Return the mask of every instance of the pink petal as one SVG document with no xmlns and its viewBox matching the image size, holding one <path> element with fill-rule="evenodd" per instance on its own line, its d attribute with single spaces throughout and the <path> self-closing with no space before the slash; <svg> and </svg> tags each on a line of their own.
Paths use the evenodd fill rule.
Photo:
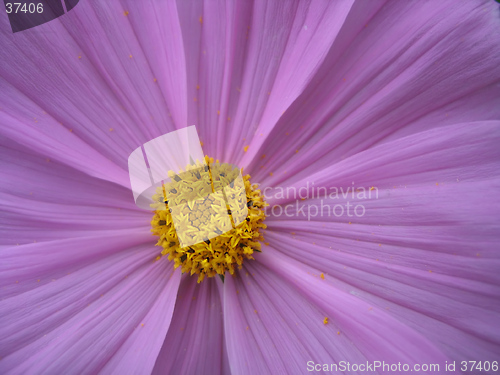
<svg viewBox="0 0 500 375">
<path fill-rule="evenodd" d="M 180 272 L 175 271 L 167 277 L 171 278 L 159 293 L 156 301 L 142 321 L 140 328 L 138 326 L 102 370 L 103 373 L 114 373 L 118 374 L 131 373 L 152 373 L 154 367 L 170 326 L 180 280 Z M 159 278 L 166 278 L 168 271 L 164 275 L 160 275 Z"/>
<path fill-rule="evenodd" d="M 46 287 L 38 294 L 26 295 L 19 324 L 25 319 L 34 319 L 28 312 L 39 314 L 39 320 L 22 330 L 25 335 L 16 334 L 16 339 L 3 348 L 11 350 L 13 346 L 22 344 L 22 348 L 3 358 L 0 365 L 3 371 L 23 372 L 74 373 L 95 373 L 104 368 L 109 372 L 118 371 L 125 363 L 123 356 L 128 355 L 128 365 L 143 369 L 152 368 L 157 353 L 168 328 L 180 275 L 177 271 L 173 274 L 171 264 L 166 262 L 157 262 L 153 264 L 152 257 L 145 257 L 143 252 L 132 268 L 130 264 L 122 271 L 123 263 L 115 262 L 101 279 L 98 270 L 101 265 L 97 263 L 72 276 L 67 276 L 70 290 L 58 290 L 57 281 Z M 148 354 L 141 354 L 141 363 L 133 362 L 133 358 L 139 350 L 148 349 Z M 134 332 L 142 329 L 147 322 L 153 326 L 146 328 L 148 332 Z M 157 306 L 166 306 L 165 311 L 151 311 Z M 7 324 L 8 329 L 13 329 L 14 324 Z M 97 274 L 91 281 L 86 277 Z M 80 279 L 74 284 L 70 279 Z M 105 285 L 99 287 L 99 281 Z M 7 299 L 7 305 L 13 299 Z"/>
<path fill-rule="evenodd" d="M 423 336 L 416 330 L 393 317 L 383 308 L 374 306 L 343 289 L 336 283 L 320 278 L 320 271 L 316 268 L 309 267 L 267 246 L 257 260 L 268 267 L 267 272 L 276 272 L 283 283 L 288 282 L 295 287 L 312 303 L 329 318 L 328 324 L 334 324 L 338 329 L 341 336 L 345 335 L 353 345 L 345 350 L 352 355 L 359 352 L 369 361 L 383 361 L 387 363 L 405 363 L 411 366 L 424 363 L 437 363 L 443 369 L 448 358 L 430 341 Z M 292 356 L 287 356 L 288 361 L 292 361 Z"/>
<path fill-rule="evenodd" d="M 306 175 L 381 143 L 433 128 L 464 122 L 496 119 L 500 118 L 500 106 L 496 105 L 500 92 L 500 67 L 498 63 L 500 56 L 498 18 L 498 7 L 493 1 L 449 2 L 388 2 L 381 8 L 374 2 L 367 8 L 363 1 L 354 6 L 322 66 L 307 88 L 278 122 L 250 166 L 255 179 L 261 180 L 272 171 L 274 176 L 268 180 L 275 185 L 292 174 L 300 171 Z"/>
<path fill-rule="evenodd" d="M 318 163 L 318 172 L 311 174 L 298 173 L 282 184 L 297 192 L 302 187 L 307 190 L 310 198 L 313 184 L 316 190 L 321 187 L 332 188 L 362 187 L 366 188 L 375 187 L 379 189 L 406 186 L 436 185 L 436 183 L 454 183 L 458 181 L 483 181 L 499 174 L 498 163 L 500 159 L 500 150 L 497 146 L 500 140 L 500 121 L 486 121 L 457 124 L 429 130 L 385 143 L 352 156 L 334 164 Z M 268 190 L 267 194 L 269 203 L 285 203 L 294 197 L 282 198 Z"/>
<path fill-rule="evenodd" d="M 357 343 L 353 343 L 348 335 L 336 333 L 341 329 L 331 316 L 330 324 L 324 325 L 325 310 L 312 303 L 292 286 L 260 263 L 247 262 L 243 272 L 239 272 L 236 277 L 226 277 L 224 285 L 224 312 L 226 341 L 232 373 L 243 374 L 271 373 L 290 374 L 306 372 L 308 360 L 317 363 L 337 363 L 343 360 L 358 363 L 366 362 L 367 357 L 357 349 Z"/>
<path fill-rule="evenodd" d="M 21 147 L 10 148 L 12 145 L 0 147 L 0 178 L 3 182 L 0 192 L 2 210 L 4 213 L 0 219 L 0 243 L 11 245 L 90 235 L 89 231 L 93 231 L 144 227 L 147 232 L 151 214 L 137 209 L 133 202 L 133 195 L 128 189 L 90 176 L 40 155 L 32 153 Z"/>
<path fill-rule="evenodd" d="M 1 274 L 0 283 L 3 296 L 15 295 L 20 294 L 43 285 L 51 283 L 53 279 L 58 279 L 72 272 L 124 250 L 139 245 L 146 244 L 158 254 L 158 249 L 154 247 L 154 241 L 150 233 L 143 229 L 129 230 L 131 229 L 122 230 L 102 231 L 96 235 L 79 238 L 57 240 L 38 243 L 34 243 L 18 246 L 4 247 L 0 253 L 0 270 Z"/>
<path fill-rule="evenodd" d="M 500 190 L 499 149 L 500 123 L 491 121 L 456 125 L 427 131 L 389 142 L 353 156 L 310 177 L 309 185 L 300 183 L 292 186 L 309 186 L 309 199 L 288 205 L 287 214 L 279 218 L 269 218 L 266 239 L 286 255 L 314 268 L 317 275 L 322 271 L 333 285 L 383 309 L 389 309 L 387 313 L 418 331 L 435 344 L 452 359 L 458 361 L 465 357 L 491 361 L 500 347 L 499 325 L 500 317 L 500 287 L 498 246 L 500 230 L 497 218 L 500 214 L 500 203 L 492 198 Z M 351 189 L 343 196 L 317 196 L 317 186 Z M 332 211 L 335 205 L 342 206 L 345 214 L 335 216 Z M 353 211 L 358 204 L 364 207 L 364 215 L 355 215 Z M 352 190 L 359 187 L 367 189 L 366 196 Z M 369 199 L 370 186 L 377 187 Z M 346 209 L 348 201 L 352 207 L 349 214 Z M 312 198 L 312 181 L 316 190 Z"/>
<path fill-rule="evenodd" d="M 351 7 L 351 1 L 339 2 L 314 2 L 310 3 L 294 1 L 284 4 L 277 2 L 231 2 L 206 5 L 202 3 L 183 2 L 179 3 L 179 13 L 185 41 L 188 84 L 189 121 L 200 126 L 202 139 L 219 158 L 237 161 L 243 154 L 243 147 L 250 142 L 255 133 L 265 133 L 300 93 L 320 65 Z"/>
<path fill-rule="evenodd" d="M 170 327 L 156 362 L 153 373 L 158 374 L 222 374 L 223 358 L 223 342 L 222 311 L 218 289 L 214 279 L 207 280 L 200 284 L 196 282 L 197 278 L 185 275 L 181 283 L 176 306 Z"/>
<path fill-rule="evenodd" d="M 171 116 L 178 127 L 187 126 L 186 120 L 184 52 L 175 3 L 153 4 L 145 8 L 131 3 L 125 7 L 117 1 L 98 4 L 84 2 L 64 16 L 36 28 L 13 35 L 7 23 L 7 18 L 3 18 L 1 28 L 3 42 L 0 51 L 1 68 L 0 97 L 2 134 L 51 158 L 73 166 L 92 175 L 128 186 L 127 159 L 130 152 L 148 140 L 175 128 Z M 124 15 L 127 7 L 129 14 Z"/>
</svg>

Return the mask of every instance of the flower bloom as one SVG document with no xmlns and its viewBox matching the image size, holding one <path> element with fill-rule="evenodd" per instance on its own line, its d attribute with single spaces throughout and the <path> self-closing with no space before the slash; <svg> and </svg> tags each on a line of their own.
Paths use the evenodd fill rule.
<svg viewBox="0 0 500 375">
<path fill-rule="evenodd" d="M 499 169 L 500 115 L 500 11 L 495 1 L 220 1 L 80 1 L 74 9 L 54 21 L 12 35 L 7 16 L 0 17 L 0 223 L 0 373 L 83 374 L 87 373 L 258 374 L 302 373 L 349 363 L 346 373 L 356 373 L 373 361 L 413 366 L 441 365 L 437 373 L 476 372 L 461 361 L 479 361 L 492 367 L 500 351 Z M 154 213 L 136 208 L 130 189 L 126 160 L 133 150 L 157 136 L 195 124 L 207 155 L 242 168 L 259 187 L 268 205 L 261 249 L 223 280 L 208 276 L 201 282 L 166 257 L 156 260 L 164 249 L 150 232 Z M 455 362 L 456 368 L 445 371 L 445 365 Z"/>
</svg>

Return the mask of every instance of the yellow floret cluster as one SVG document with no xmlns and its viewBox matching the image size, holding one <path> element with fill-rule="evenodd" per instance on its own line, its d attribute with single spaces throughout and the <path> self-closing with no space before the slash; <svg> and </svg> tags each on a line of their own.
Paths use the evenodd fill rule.
<svg viewBox="0 0 500 375">
<path fill-rule="evenodd" d="M 240 174 L 240 170 L 229 164 L 222 163 L 206 157 L 204 163 L 197 161 L 186 167 L 185 171 L 169 172 L 171 182 L 161 185 L 153 197 L 154 202 L 151 206 L 155 209 L 152 221 L 152 233 L 159 238 L 157 245 L 163 248 L 157 260 L 166 255 L 170 261 L 174 261 L 174 267 L 180 267 L 183 273 L 197 274 L 199 283 L 206 277 L 213 277 L 218 274 L 223 278 L 226 271 L 232 274 L 241 267 L 244 259 L 253 259 L 254 251 L 260 252 L 263 239 L 260 230 L 266 228 L 264 208 L 266 204 L 258 188 L 250 183 L 250 176 Z M 190 245 L 181 247 L 181 243 Z"/>
</svg>

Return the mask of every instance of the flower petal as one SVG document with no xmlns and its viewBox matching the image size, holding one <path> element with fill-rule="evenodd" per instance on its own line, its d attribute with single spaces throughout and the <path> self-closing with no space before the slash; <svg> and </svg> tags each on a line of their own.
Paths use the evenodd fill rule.
<svg viewBox="0 0 500 375">
<path fill-rule="evenodd" d="M 266 267 L 261 263 L 249 262 L 244 265 L 244 272 L 240 272 L 234 277 L 227 277 L 224 284 L 224 306 L 225 332 L 230 365 L 232 373 L 243 374 L 272 373 L 304 373 L 308 362 L 321 363 L 336 363 L 343 361 L 354 363 L 366 363 L 366 358 L 344 333 L 339 334 L 339 325 L 332 319 L 328 324 L 324 324 L 325 310 L 313 305 L 292 286 Z"/>
<path fill-rule="evenodd" d="M 259 255 L 258 262 L 268 267 L 267 273 L 276 272 L 275 278 L 283 283 L 288 282 L 299 290 L 308 300 L 328 317 L 328 324 L 335 324 L 341 335 L 345 335 L 353 345 L 345 351 L 352 354 L 360 352 L 369 361 L 378 361 L 388 363 L 402 363 L 411 366 L 415 364 L 430 363 L 440 364 L 442 369 L 448 359 L 434 344 L 408 325 L 402 323 L 387 313 L 385 309 L 372 306 L 368 303 L 320 277 L 319 270 L 305 265 L 292 259 L 269 246 Z M 363 363 L 358 360 L 349 363 Z"/>
<path fill-rule="evenodd" d="M 169 324 L 180 274 L 173 271 L 170 262 L 153 262 L 152 248 L 129 248 L 129 250 L 95 263 L 51 283 L 44 285 L 37 289 L 3 301 L 7 319 L 2 327 L 2 352 L 5 356 L 0 363 L 1 372 L 11 371 L 18 373 L 37 372 L 60 373 L 94 373 L 104 368 L 108 371 L 118 371 L 126 361 L 121 361 L 126 354 L 130 360 L 139 353 L 142 360 L 134 365 L 142 368 L 152 368 Z M 151 325 L 145 332 L 137 332 L 147 323 Z M 152 311 L 159 306 L 166 307 L 164 311 Z M 145 354 L 137 351 L 146 347 L 150 350 Z M 130 368 L 135 364 L 127 362 Z"/>
<path fill-rule="evenodd" d="M 486 181 L 492 176 L 499 176 L 498 164 L 500 160 L 500 150 L 497 146 L 500 141 L 500 121 L 485 121 L 457 124 L 438 128 L 411 135 L 382 144 L 352 156 L 334 164 L 326 163 L 319 163 L 319 171 L 313 174 L 300 173 L 283 182 L 283 186 L 297 192 L 302 188 L 309 192 L 306 194 L 309 198 L 313 189 L 326 188 L 331 194 L 330 188 L 375 187 L 379 189 L 406 186 L 429 185 L 438 183 L 454 183 L 458 181 Z M 276 195 L 269 188 L 267 191 L 268 203 L 285 203 L 295 198 Z"/>
<path fill-rule="evenodd" d="M 499 325 L 500 317 L 500 287 L 498 245 L 500 238 L 500 226 L 496 219 L 500 214 L 500 202 L 491 198 L 500 192 L 499 148 L 500 125 L 497 121 L 456 125 L 427 131 L 384 144 L 349 158 L 312 177 L 307 184 L 294 185 L 304 187 L 309 199 L 284 206 L 287 212 L 280 220 L 270 217 L 267 221 L 269 229 L 265 239 L 284 254 L 316 269 L 315 274 L 322 272 L 337 287 L 383 309 L 390 315 L 421 333 L 455 361 L 471 358 L 484 361 L 491 360 L 500 347 Z M 328 187 L 327 191 L 317 190 L 318 186 Z M 377 186 L 372 192 L 367 186 Z"/>
<path fill-rule="evenodd" d="M 124 187 L 95 178 L 58 162 L 30 152 L 19 145 L 0 145 L 0 178 L 3 182 L 0 191 L 0 204 L 4 213 L 0 219 L 0 244 L 12 245 L 89 235 L 91 231 L 144 227 L 149 226 L 150 214 L 140 210 L 134 205 L 132 193 Z"/>
<path fill-rule="evenodd" d="M 43 154 L 93 175 L 128 186 L 127 159 L 130 152 L 148 140 L 175 129 L 171 116 L 180 128 L 186 126 L 186 113 L 184 53 L 175 3 L 139 5 L 132 1 L 125 7 L 118 0 L 104 3 L 82 2 L 69 13 L 49 23 L 13 35 L 5 17 L 1 21 L 0 75 L 4 78 L 0 81 L 1 133 L 6 136 Z"/>
<path fill-rule="evenodd" d="M 219 294 L 215 280 L 205 280 L 202 284 L 197 284 L 197 278 L 185 275 L 180 285 L 176 306 L 169 331 L 157 359 L 153 373 L 158 374 L 222 374 L 223 358 L 223 352 L 222 311 Z"/>
<path fill-rule="evenodd" d="M 500 119 L 500 107 L 496 103 L 500 93 L 500 66 L 498 62 L 500 56 L 498 6 L 490 1 L 388 2 L 374 13 L 366 12 L 365 1 L 353 6 L 352 17 L 346 21 L 322 66 L 301 95 L 279 121 L 258 153 L 250 168 L 255 178 L 261 180 L 272 171 L 271 183 L 275 185 L 289 176 L 292 171 L 309 174 L 359 152 L 389 141 L 424 130 L 464 122 Z M 378 7 L 377 3 L 371 1 L 371 7 Z M 265 153 L 266 159 L 259 159 Z"/>
<path fill-rule="evenodd" d="M 102 231 L 97 235 L 78 238 L 56 240 L 39 243 L 34 243 L 18 246 L 12 246 L 3 248 L 0 253 L 0 270 L 1 274 L 0 283 L 2 290 L 2 297 L 20 294 L 42 285 L 50 283 L 52 279 L 58 279 L 81 268 L 119 252 L 130 247 L 145 244 L 154 248 L 151 234 L 143 229 L 131 230 L 122 230 Z"/>
<path fill-rule="evenodd" d="M 180 272 L 174 270 L 173 274 L 158 275 L 161 279 L 167 277 L 171 278 L 159 293 L 156 301 L 142 321 L 141 328 L 137 327 L 102 370 L 103 373 L 123 374 L 126 373 L 152 373 L 154 367 L 172 321 L 172 316 L 180 281 Z M 166 262 L 166 258 L 162 261 Z"/>
<path fill-rule="evenodd" d="M 207 141 L 208 149 L 221 159 L 237 162 L 243 155 L 244 145 L 249 143 L 255 133 L 267 134 L 280 116 L 301 92 L 320 65 L 350 9 L 353 1 L 333 2 L 307 2 L 293 1 L 285 3 L 270 1 L 266 2 L 235 2 L 205 3 L 179 2 L 179 12 L 185 43 L 188 83 L 189 121 L 199 125 L 202 140 Z"/>
</svg>

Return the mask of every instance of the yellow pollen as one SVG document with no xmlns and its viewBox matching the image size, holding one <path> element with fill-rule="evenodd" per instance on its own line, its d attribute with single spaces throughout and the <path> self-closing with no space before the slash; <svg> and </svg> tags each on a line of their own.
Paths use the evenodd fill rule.
<svg viewBox="0 0 500 375">
<path fill-rule="evenodd" d="M 260 191 L 250 183 L 250 176 L 241 174 L 239 168 L 205 157 L 205 164 L 197 161 L 186 167 L 185 171 L 169 172 L 171 181 L 158 188 L 153 196 L 154 203 L 150 205 L 155 211 L 151 222 L 153 235 L 160 237 L 156 245 L 162 247 L 161 256 L 167 256 L 169 261 L 173 261 L 175 268 L 181 267 L 182 272 L 198 276 L 198 282 L 203 281 L 205 277 L 213 277 L 219 275 L 222 279 L 227 271 L 232 275 L 241 268 L 245 259 L 253 259 L 254 252 L 260 252 L 263 239 L 260 229 L 267 228 L 263 222 L 265 218 L 264 207 L 267 206 Z M 189 238 L 190 242 L 186 243 L 185 238 Z"/>
<path fill-rule="evenodd" d="M 125 11 L 122 13 L 126 16 L 128 16 L 129 12 L 130 11 Z"/>
<path fill-rule="evenodd" d="M 325 279 L 324 273 L 321 273 L 320 275 L 321 279 Z"/>
<path fill-rule="evenodd" d="M 249 147 L 247 144 L 244 148 L 244 152 L 247 152 L 249 148 Z"/>
<path fill-rule="evenodd" d="M 325 325 L 328 324 L 328 317 L 325 317 L 323 321 L 324 326 Z"/>
</svg>

